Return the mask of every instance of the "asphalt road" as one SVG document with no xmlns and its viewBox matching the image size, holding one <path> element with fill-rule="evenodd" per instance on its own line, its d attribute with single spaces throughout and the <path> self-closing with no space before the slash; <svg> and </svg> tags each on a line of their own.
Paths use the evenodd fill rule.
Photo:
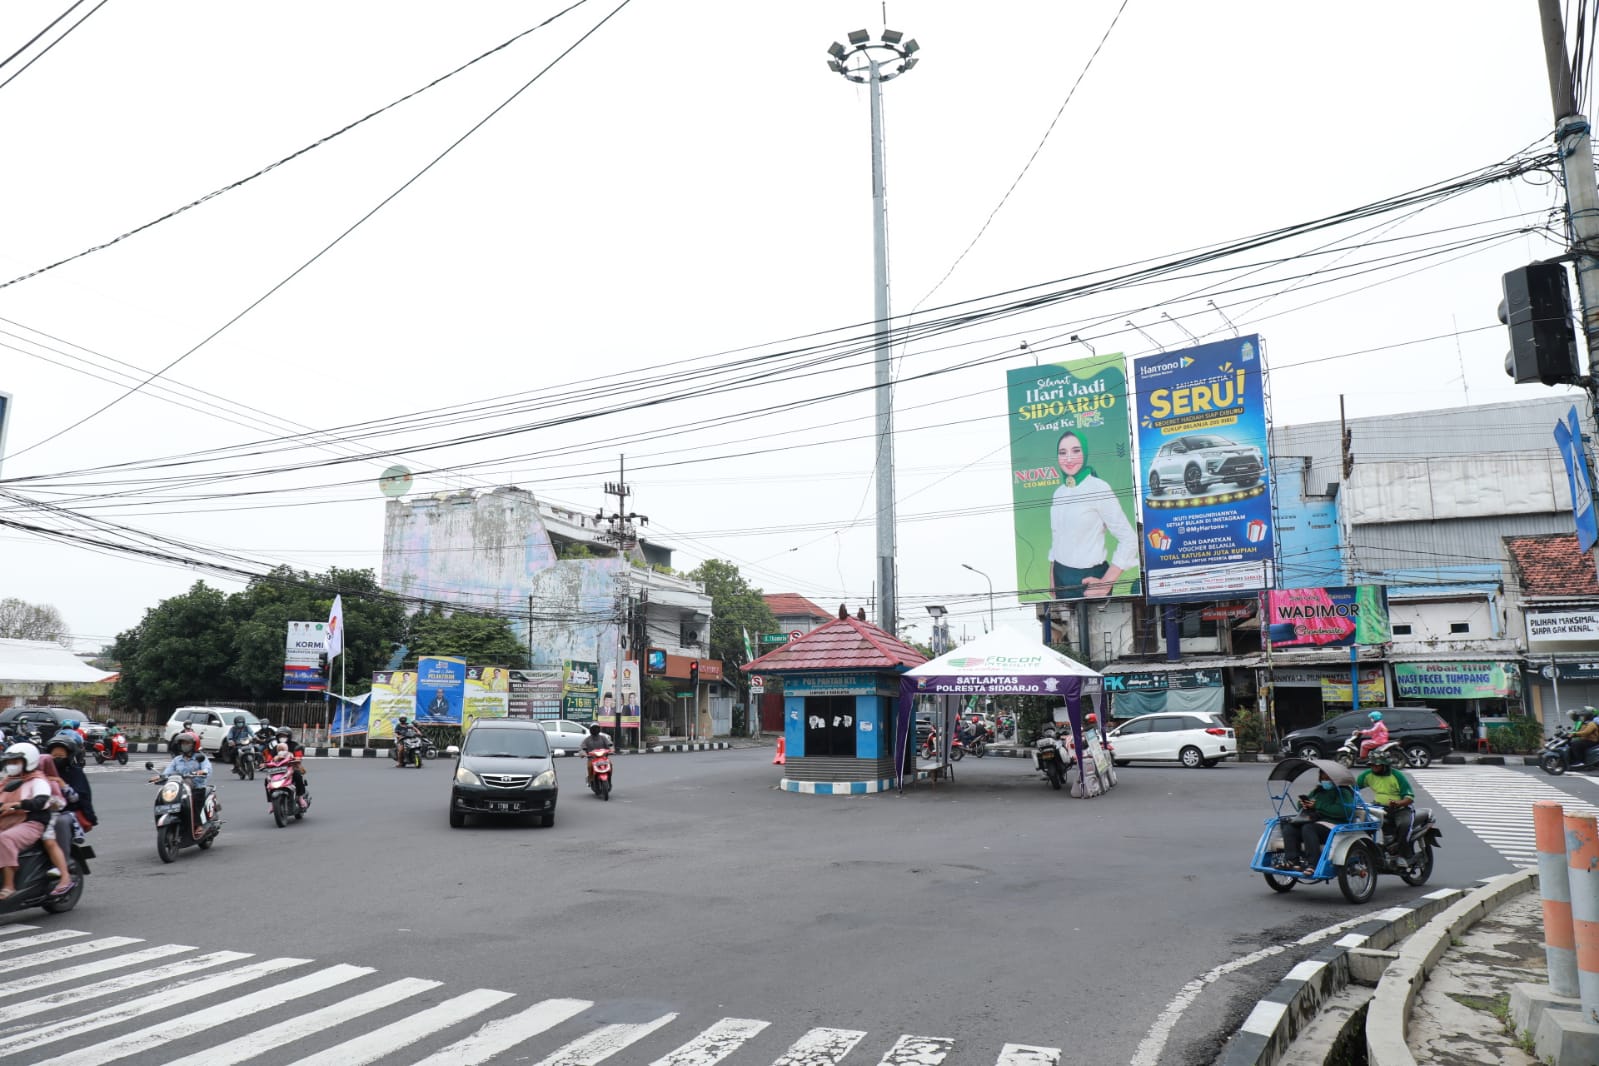
<svg viewBox="0 0 1599 1066">
<path fill-rule="evenodd" d="M 593 1001 L 590 1011 L 496 1061 L 533 1061 L 594 1025 L 676 1018 L 611 1061 L 650 1063 L 722 1017 L 770 1021 L 727 1062 L 771 1063 L 813 1026 L 865 1032 L 846 1062 L 879 1062 L 903 1033 L 954 1039 L 946 1063 L 994 1063 L 1007 1043 L 1064 1049 L 1063 1062 L 1131 1063 L 1161 1013 L 1188 982 L 1264 947 L 1285 950 L 1207 982 L 1175 1024 L 1159 1063 L 1205 1065 L 1265 989 L 1315 946 L 1297 939 L 1431 890 L 1510 870 L 1508 862 L 1443 813 L 1444 842 L 1431 884 L 1418 890 L 1384 877 L 1370 906 L 1350 907 L 1332 884 L 1275 895 L 1246 867 L 1267 810 L 1264 763 L 1195 770 L 1131 766 L 1108 796 L 1086 802 L 1050 790 L 1022 759 L 964 760 L 956 781 L 885 796 L 846 798 L 777 793 L 770 749 L 619 758 L 611 802 L 587 794 L 579 760 L 559 761 L 563 791 L 553 829 L 498 825 L 452 830 L 446 824 L 449 760 L 402 772 L 379 760 L 311 761 L 314 806 L 304 822 L 275 828 L 259 783 L 221 782 L 226 827 L 215 848 L 164 866 L 155 855 L 151 787 L 138 769 L 94 773 L 99 861 L 81 905 L 67 916 L 30 912 L 9 920 L 91 933 L 377 968 L 365 981 L 425 978 L 442 984 L 340 1028 L 339 1040 L 478 988 L 516 995 L 483 1018 L 554 996 Z M 285 1021 L 344 995 L 336 989 L 183 1039 L 189 1053 L 248 1035 L 266 1016 Z M 394 1062 L 413 1062 L 465 1035 L 457 1029 L 424 1036 Z M 270 1047 L 253 1063 L 290 1063 L 330 1040 Z M 95 1046 L 95 1036 L 69 1036 L 21 1062 Z M 1539 776 L 1576 796 L 1599 798 L 1592 781 Z M 121 1062 L 167 1062 L 172 1052 L 147 1050 Z M 9 1025 L 0 999 L 0 1038 L 25 1026 Z M 1417 773 L 1422 787 L 1447 767 Z"/>
</svg>

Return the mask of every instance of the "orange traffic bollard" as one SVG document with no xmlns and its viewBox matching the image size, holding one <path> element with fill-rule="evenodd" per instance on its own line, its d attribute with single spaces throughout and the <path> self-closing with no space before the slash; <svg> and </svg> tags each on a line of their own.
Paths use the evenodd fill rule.
<svg viewBox="0 0 1599 1066">
<path fill-rule="evenodd" d="M 1572 917 L 1569 871 L 1564 830 L 1564 811 L 1559 801 L 1541 800 L 1532 804 L 1543 916 L 1545 953 L 1551 991 L 1556 995 L 1572 999 L 1578 998 L 1578 975 Z"/>
<path fill-rule="evenodd" d="M 1599 1021 L 1599 832 L 1594 814 L 1565 814 L 1563 820 L 1568 863 L 1568 873 L 1579 995 L 1583 1017 L 1589 1021 Z"/>
<path fill-rule="evenodd" d="M 785 746 L 785 738 L 779 737 L 776 742 L 776 751 L 774 756 L 773 765 L 786 765 Z"/>
</svg>

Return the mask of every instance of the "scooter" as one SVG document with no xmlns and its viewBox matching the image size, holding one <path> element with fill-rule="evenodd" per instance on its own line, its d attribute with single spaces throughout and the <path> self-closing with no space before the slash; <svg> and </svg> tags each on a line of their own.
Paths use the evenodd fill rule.
<svg viewBox="0 0 1599 1066">
<path fill-rule="evenodd" d="M 203 850 L 209 849 L 220 832 L 221 822 L 217 817 L 220 811 L 220 803 L 215 789 L 209 789 L 204 805 L 204 825 L 195 826 L 193 816 L 193 786 L 189 776 L 174 774 L 164 778 L 157 776 L 150 779 L 152 783 L 161 782 L 156 798 L 154 811 L 157 834 L 157 854 L 165 864 L 174 862 L 182 848 L 196 846 Z M 154 762 L 146 762 L 145 769 L 155 771 Z"/>
<path fill-rule="evenodd" d="M 1352 767 L 1358 762 L 1363 761 L 1359 755 L 1360 747 L 1363 740 L 1360 729 L 1356 729 L 1334 755 L 1336 761 L 1347 767 Z M 1410 761 L 1399 740 L 1391 740 L 1367 753 L 1366 759 L 1379 754 L 1386 756 L 1392 766 L 1410 766 Z"/>
<path fill-rule="evenodd" d="M 398 742 L 397 757 L 399 766 L 413 765 L 417 768 L 423 767 L 423 745 L 425 738 L 414 736 L 401 737 Z"/>
<path fill-rule="evenodd" d="M 113 758 L 119 765 L 126 765 L 129 760 L 128 748 L 126 734 L 120 732 L 101 734 L 96 737 L 93 744 L 93 754 L 97 765 L 102 765 Z"/>
<path fill-rule="evenodd" d="M 297 797 L 294 782 L 295 762 L 291 759 L 280 762 L 275 761 L 264 766 L 266 777 L 264 784 L 269 807 L 278 828 L 284 827 L 290 819 L 301 820 L 311 803 L 308 787 L 303 797 Z"/>
<path fill-rule="evenodd" d="M 1035 749 L 1035 768 L 1041 772 L 1054 790 L 1061 790 L 1065 783 L 1068 760 L 1065 750 L 1060 743 L 1053 730 L 1046 730 L 1038 740 Z"/>
<path fill-rule="evenodd" d="M 1599 769 L 1599 744 L 1594 744 L 1588 750 L 1581 765 L 1572 766 L 1570 748 L 1574 732 L 1566 727 L 1560 727 L 1553 736 L 1546 740 L 1539 758 L 1540 768 L 1546 773 L 1558 777 L 1570 770 L 1588 770 Z"/>
<path fill-rule="evenodd" d="M 233 771 L 240 780 L 253 780 L 258 759 L 255 745 L 252 740 L 236 745 L 233 749 Z"/>
<path fill-rule="evenodd" d="M 424 734 L 421 740 L 423 758 L 429 760 L 435 759 L 438 755 L 438 751 L 433 741 Z"/>
<path fill-rule="evenodd" d="M 88 869 L 87 858 L 92 856 L 92 848 L 74 842 L 68 857 L 68 868 L 74 879 L 74 886 L 61 896 L 50 896 L 60 881 L 51 876 L 53 865 L 39 843 L 21 850 L 14 882 L 16 891 L 8 898 L 0 901 L 0 916 L 39 906 L 49 913 L 63 913 L 72 909 L 82 898 Z"/>
<path fill-rule="evenodd" d="M 1398 840 L 1384 838 L 1380 853 L 1379 872 L 1399 876 L 1409 885 L 1422 886 L 1430 877 L 1434 865 L 1433 849 L 1441 846 L 1441 832 L 1437 826 L 1434 812 L 1429 808 L 1411 806 L 1403 809 L 1413 812 L 1406 836 L 1410 852 L 1409 861 L 1402 857 L 1402 849 Z"/>
<path fill-rule="evenodd" d="M 611 761 L 612 749 L 606 748 L 596 748 L 586 753 L 590 771 L 589 783 L 592 790 L 603 800 L 608 801 L 612 787 L 611 781 L 612 771 Z"/>
</svg>

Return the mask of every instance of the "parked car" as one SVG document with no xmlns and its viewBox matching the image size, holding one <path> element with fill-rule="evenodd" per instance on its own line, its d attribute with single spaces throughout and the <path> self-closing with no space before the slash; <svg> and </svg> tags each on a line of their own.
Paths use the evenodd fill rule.
<svg viewBox="0 0 1599 1066">
<path fill-rule="evenodd" d="M 180 707 L 174 711 L 163 730 L 163 738 L 168 744 L 186 728 L 199 735 L 202 749 L 213 753 L 219 751 L 223 740 L 232 726 L 234 717 L 243 715 L 252 732 L 259 728 L 260 720 L 250 711 L 238 708 L 220 707 Z"/>
<path fill-rule="evenodd" d="M 86 716 L 69 708 L 41 706 L 14 706 L 0 713 L 0 728 L 4 728 L 8 734 L 20 730 L 35 730 L 47 743 L 65 720 L 77 720 L 81 723 L 87 723 Z"/>
<path fill-rule="evenodd" d="M 1148 481 L 1149 496 L 1156 498 L 1171 489 L 1197 495 L 1220 483 L 1230 483 L 1240 488 L 1251 487 L 1259 481 L 1264 469 L 1263 459 L 1259 449 L 1250 445 L 1241 445 L 1227 438 L 1210 434 L 1190 434 L 1164 444 L 1158 450 L 1150 466 Z"/>
<path fill-rule="evenodd" d="M 1345 712 L 1313 726 L 1289 732 L 1281 742 L 1281 753 L 1303 757 L 1330 759 L 1354 730 L 1370 726 L 1368 715 L 1372 709 L 1382 711 L 1391 739 L 1399 741 L 1411 766 L 1423 768 L 1452 750 L 1451 732 L 1447 722 L 1431 707 L 1384 707 Z"/>
<path fill-rule="evenodd" d="M 583 741 L 588 735 L 588 725 L 568 720 L 541 720 L 536 724 L 544 730 L 549 740 L 549 745 L 552 750 L 559 752 L 580 750 Z"/>
<path fill-rule="evenodd" d="M 1208 712 L 1160 712 L 1141 716 L 1125 723 L 1109 734 L 1115 764 L 1120 767 L 1133 762 L 1176 762 L 1189 768 L 1210 767 L 1225 759 L 1237 757 L 1237 749 L 1234 732 L 1219 714 Z"/>
<path fill-rule="evenodd" d="M 469 728 L 461 746 L 451 788 L 449 823 L 452 828 L 465 827 L 468 817 L 535 816 L 545 828 L 553 825 L 559 788 L 548 734 L 538 723 L 508 719 L 480 719 Z"/>
</svg>

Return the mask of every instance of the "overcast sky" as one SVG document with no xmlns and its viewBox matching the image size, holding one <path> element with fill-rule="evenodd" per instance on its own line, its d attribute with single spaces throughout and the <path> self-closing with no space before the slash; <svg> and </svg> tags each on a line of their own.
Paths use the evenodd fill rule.
<svg viewBox="0 0 1599 1066">
<path fill-rule="evenodd" d="M 763 415 L 765 409 L 871 385 L 870 356 L 854 355 L 813 376 L 627 410 L 654 367 L 711 369 L 823 330 L 857 337 L 873 316 L 867 92 L 827 71 L 825 47 L 856 28 L 883 28 L 878 1 L 630 3 L 368 221 L 212 340 L 211 336 L 363 217 L 615 9 L 617 0 L 591 0 L 466 71 L 267 174 L 109 248 L 0 290 L 0 390 L 16 394 L 3 476 L 34 497 L 267 564 L 379 566 L 383 522 L 376 477 L 388 464 L 472 470 L 419 478 L 416 491 L 510 483 L 592 512 L 625 452 L 635 507 L 685 570 L 708 556 L 731 559 L 765 591 L 801 591 L 830 609 L 871 595 L 874 555 L 870 392 Z M 1128 264 L 1309 220 L 1479 169 L 1547 142 L 1551 121 L 1535 5 L 1479 0 L 1321 8 L 1264 1 L 1081 0 L 1071 3 L 890 2 L 887 23 L 921 43 L 918 67 L 885 87 L 893 309 L 900 314 Z M 1237 258 L 1230 273 L 1103 293 L 904 346 L 898 365 L 901 616 L 926 640 L 925 604 L 945 603 L 973 636 L 986 621 L 988 572 L 1005 616 L 1019 621 L 1007 482 L 1004 370 L 1016 366 L 1088 354 L 1064 339 L 1079 332 L 1101 353 L 1153 351 L 1128 318 L 1169 349 L 1189 342 L 1163 309 L 1205 340 L 1226 332 L 1207 298 L 1268 343 L 1274 419 L 1288 423 L 1364 415 L 1547 395 L 1504 377 L 1498 276 L 1556 247 L 1516 227 L 1543 225 L 1558 191 L 1535 176 Z M 0 71 L 1 206 L 0 281 L 9 281 L 135 228 L 294 153 L 553 15 L 563 3 L 286 2 L 259 4 L 88 2 Z M 197 578 L 191 570 L 73 549 L 0 529 L 0 593 L 57 605 L 87 648 L 99 645 Z M 242 475 L 192 488 L 75 471 L 413 415 L 406 433 L 363 441 L 371 458 L 318 466 L 360 450 L 333 440 L 183 469 Z M 543 429 L 521 408 L 496 421 L 446 424 L 438 409 L 557 393 L 567 413 L 619 404 L 621 412 Z M 0 7 L 0 57 L 25 43 L 71 0 L 12 0 Z M 155 385 L 58 434 L 194 348 Z M 1240 276 L 1246 268 L 1333 242 L 1349 247 Z M 939 285 L 1038 148 L 1036 158 L 961 264 Z M 1120 20 L 1064 111 L 1061 104 L 1121 8 Z M 89 19 L 25 71 L 20 67 L 88 10 Z M 429 447 L 485 428 L 505 434 L 484 442 Z"/>
</svg>

